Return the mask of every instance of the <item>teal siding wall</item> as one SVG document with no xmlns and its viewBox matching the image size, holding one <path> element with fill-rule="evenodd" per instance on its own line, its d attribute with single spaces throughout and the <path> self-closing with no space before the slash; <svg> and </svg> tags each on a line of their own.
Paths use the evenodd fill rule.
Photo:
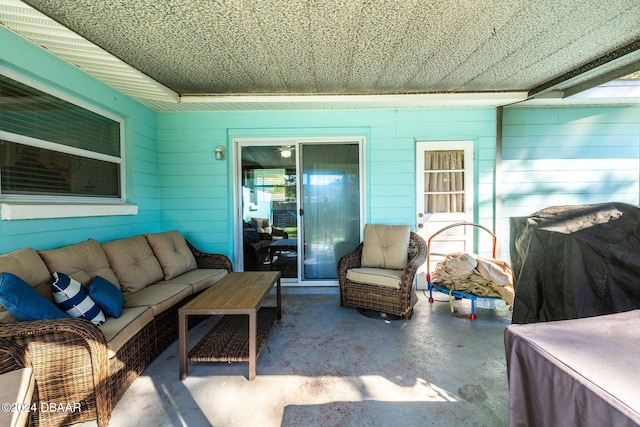
<svg viewBox="0 0 640 427">
<path fill-rule="evenodd" d="M 366 222 L 415 225 L 416 205 L 415 141 L 473 140 L 476 148 L 477 202 L 476 216 L 478 220 L 493 227 L 493 213 L 495 141 L 495 109 L 468 109 L 325 111 L 233 112 L 225 113 L 160 113 L 158 120 L 159 180 L 162 197 L 162 228 L 176 228 L 193 235 L 193 242 L 205 250 L 226 253 L 233 257 L 233 176 L 233 138 L 314 137 L 361 136 L 366 138 L 365 162 L 366 172 Z M 214 150 L 219 145 L 228 149 L 225 161 L 216 161 Z"/>
<path fill-rule="evenodd" d="M 503 119 L 503 172 L 501 177 L 503 194 L 503 233 L 508 236 L 508 219 L 512 216 L 526 216 L 546 207 L 553 206 L 617 201 L 636 205 L 640 203 L 639 166 L 640 142 L 640 106 L 605 106 L 564 108 L 520 107 L 505 108 Z"/>
<path fill-rule="evenodd" d="M 548 206 L 616 201 L 639 205 L 640 106 L 564 107 L 508 107 L 504 109 L 502 167 L 499 178 L 502 189 L 502 218 L 495 218 L 495 164 L 496 112 L 491 108 L 364 110 L 309 110 L 262 112 L 191 113 L 157 113 L 0 26 L 0 65 L 124 118 L 125 124 L 128 201 L 139 206 L 139 215 L 132 216 L 10 221 L 0 221 L 0 253 L 26 246 L 45 249 L 78 242 L 90 237 L 105 241 L 138 233 L 178 229 L 203 249 L 233 255 L 232 169 L 233 161 L 232 138 L 357 136 L 365 138 L 366 222 L 415 224 L 415 141 L 473 140 L 475 149 L 475 221 L 495 230 L 501 239 L 504 257 L 508 257 L 508 217 L 526 215 Z M 217 146 L 226 146 L 227 155 L 224 161 L 216 161 L 214 151 Z"/>
<path fill-rule="evenodd" d="M 76 98 L 111 112 L 125 119 L 126 156 L 128 184 L 127 191 L 128 202 L 139 205 L 139 214 L 134 216 L 99 217 L 46 220 L 28 220 L 0 221 L 0 254 L 21 247 L 30 246 L 40 250 L 78 242 L 93 237 L 101 242 L 137 233 L 160 230 L 160 200 L 158 188 L 157 133 L 157 116 L 156 112 L 133 100 L 4 28 L 0 26 L 0 65 L 33 79 Z"/>
</svg>

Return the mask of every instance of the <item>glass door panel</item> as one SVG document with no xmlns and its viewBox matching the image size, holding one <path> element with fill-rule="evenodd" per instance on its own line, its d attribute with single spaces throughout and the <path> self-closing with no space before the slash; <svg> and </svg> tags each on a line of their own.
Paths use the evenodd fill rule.
<svg viewBox="0 0 640 427">
<path fill-rule="evenodd" d="M 283 278 L 298 278 L 297 243 L 298 228 L 297 219 L 297 183 L 295 147 L 287 145 L 257 145 L 241 147 L 242 201 L 242 243 L 244 271 L 259 271 L 280 270 Z"/>
<path fill-rule="evenodd" d="M 356 248 L 360 241 L 360 209 L 361 205 L 359 143 L 323 144 L 305 143 L 301 145 L 301 204 L 303 239 L 303 269 L 302 280 L 337 280 L 336 265 L 339 258 Z"/>
</svg>

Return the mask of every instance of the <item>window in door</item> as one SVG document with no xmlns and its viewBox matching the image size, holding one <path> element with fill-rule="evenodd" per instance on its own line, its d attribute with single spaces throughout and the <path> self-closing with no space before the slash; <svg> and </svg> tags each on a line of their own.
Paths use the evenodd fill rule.
<svg viewBox="0 0 640 427">
<path fill-rule="evenodd" d="M 438 150 L 436 151 L 425 151 L 424 184 L 424 200 L 425 212 L 432 213 L 460 213 L 464 212 L 464 150 Z"/>
</svg>

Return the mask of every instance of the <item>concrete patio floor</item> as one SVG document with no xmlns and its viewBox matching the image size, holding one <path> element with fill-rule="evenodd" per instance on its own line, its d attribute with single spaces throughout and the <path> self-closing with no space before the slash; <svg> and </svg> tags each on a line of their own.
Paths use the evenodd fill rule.
<svg viewBox="0 0 640 427">
<path fill-rule="evenodd" d="M 363 316 L 356 309 L 340 307 L 338 294 L 283 294 L 283 319 L 275 325 L 257 362 L 257 379 L 248 382 L 248 363 L 190 363 L 186 381 L 179 381 L 177 341 L 154 361 L 131 386 L 114 410 L 110 426 L 357 426 L 506 426 L 508 422 L 508 391 L 503 340 L 504 329 L 511 321 L 510 313 L 502 303 L 495 309 L 477 309 L 478 320 L 469 321 L 470 304 L 468 300 L 454 301 L 456 312 L 452 315 L 447 295 L 435 293 L 436 301 L 431 305 L 421 290 L 412 320 L 384 321 Z M 213 318 L 200 324 L 190 331 L 190 345 L 213 325 Z"/>
</svg>

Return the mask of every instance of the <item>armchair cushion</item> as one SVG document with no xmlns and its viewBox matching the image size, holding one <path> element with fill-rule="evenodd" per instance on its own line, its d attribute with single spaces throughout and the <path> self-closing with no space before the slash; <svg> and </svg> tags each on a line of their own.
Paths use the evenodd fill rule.
<svg viewBox="0 0 640 427">
<path fill-rule="evenodd" d="M 408 258 L 408 250 L 410 238 L 410 225 L 400 225 L 366 224 L 365 227 L 361 263 L 362 267 L 369 267 L 396 270 L 402 270 L 406 267 Z"/>
<path fill-rule="evenodd" d="M 185 239 L 179 231 L 174 230 L 170 232 L 146 234 L 145 236 L 153 251 L 160 262 L 164 273 L 164 279 L 169 280 L 182 274 L 197 268 L 197 264 L 192 252 L 188 247 Z"/>
<path fill-rule="evenodd" d="M 403 270 L 396 270 L 376 268 L 365 267 L 363 268 L 353 268 L 348 270 L 346 276 L 347 280 L 357 283 L 369 284 L 390 287 L 388 288 L 400 289 L 403 276 Z"/>
</svg>

